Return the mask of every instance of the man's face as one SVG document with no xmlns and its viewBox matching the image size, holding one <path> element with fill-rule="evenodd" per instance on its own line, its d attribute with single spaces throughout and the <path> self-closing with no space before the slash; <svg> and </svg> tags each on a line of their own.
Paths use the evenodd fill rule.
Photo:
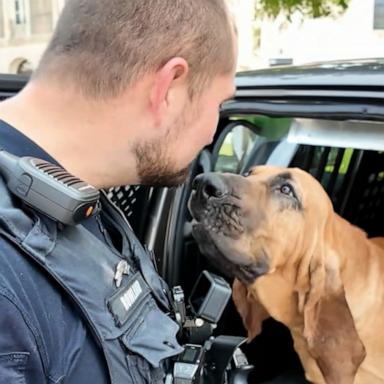
<svg viewBox="0 0 384 384">
<path fill-rule="evenodd" d="M 187 177 L 190 164 L 194 160 L 201 149 L 212 142 L 218 123 L 220 105 L 226 100 L 232 97 L 235 91 L 234 80 L 234 73 L 215 77 L 206 89 L 189 103 L 177 120 L 169 127 L 165 136 L 158 139 L 138 144 L 136 151 L 137 168 L 141 184 L 168 186 L 174 186 L 183 183 Z"/>
</svg>

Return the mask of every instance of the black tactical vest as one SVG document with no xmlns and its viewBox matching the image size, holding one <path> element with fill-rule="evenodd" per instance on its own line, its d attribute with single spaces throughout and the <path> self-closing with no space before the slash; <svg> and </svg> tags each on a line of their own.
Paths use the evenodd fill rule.
<svg viewBox="0 0 384 384">
<path fill-rule="evenodd" d="M 116 208 L 103 196 L 103 220 L 107 220 L 121 234 L 122 244 L 120 252 L 104 243 L 80 225 L 73 227 L 68 226 L 62 227 L 46 217 L 27 208 L 20 209 L 15 204 L 1 178 L 0 179 L 0 235 L 7 237 L 33 262 L 37 263 L 56 280 L 77 306 L 105 355 L 112 383 L 117 384 L 164 383 L 164 366 L 168 358 L 180 354 L 182 350 L 175 337 L 180 327 L 165 313 L 170 311 L 166 285 L 156 272 L 149 254 L 141 245 L 126 221 Z"/>
</svg>

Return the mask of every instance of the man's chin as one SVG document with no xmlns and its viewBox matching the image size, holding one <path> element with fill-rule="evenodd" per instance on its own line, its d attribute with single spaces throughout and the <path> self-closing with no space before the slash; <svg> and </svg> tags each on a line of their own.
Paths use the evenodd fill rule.
<svg viewBox="0 0 384 384">
<path fill-rule="evenodd" d="M 190 168 L 189 166 L 179 171 L 175 172 L 160 170 L 157 172 L 143 172 L 139 174 L 140 180 L 140 184 L 152 186 L 157 187 L 174 187 L 179 186 L 186 182 L 190 174 Z"/>
<path fill-rule="evenodd" d="M 187 179 L 190 172 L 190 164 L 185 167 L 180 169 L 173 158 L 172 154 L 169 154 L 169 142 L 173 140 L 168 137 L 164 138 L 142 143 L 138 143 L 135 147 L 136 166 L 139 182 L 139 184 L 158 187 L 174 187 L 183 184 Z"/>
</svg>

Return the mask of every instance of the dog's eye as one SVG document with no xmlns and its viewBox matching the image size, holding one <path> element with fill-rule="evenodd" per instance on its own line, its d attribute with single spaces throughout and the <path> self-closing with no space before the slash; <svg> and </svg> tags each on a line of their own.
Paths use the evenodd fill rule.
<svg viewBox="0 0 384 384">
<path fill-rule="evenodd" d="M 283 184 L 280 188 L 280 192 L 285 195 L 293 197 L 295 197 L 294 191 L 291 185 L 287 184 Z"/>
</svg>

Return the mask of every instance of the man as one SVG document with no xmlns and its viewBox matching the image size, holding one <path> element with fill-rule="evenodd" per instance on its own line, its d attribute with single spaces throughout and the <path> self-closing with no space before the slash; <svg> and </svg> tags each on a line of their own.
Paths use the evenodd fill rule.
<svg viewBox="0 0 384 384">
<path fill-rule="evenodd" d="M 67 0 L 52 39 L 32 79 L 18 95 L 0 104 L 0 147 L 18 156 L 33 156 L 59 164 L 74 175 L 100 189 L 127 184 L 176 185 L 184 182 L 190 164 L 202 147 L 211 143 L 216 126 L 220 104 L 233 95 L 236 49 L 234 29 L 223 0 Z M 0 178 L 0 358 L 0 383 L 136 383 L 157 383 L 163 381 L 167 358 L 178 354 L 182 350 L 175 340 L 177 326 L 163 313 L 169 309 L 164 284 L 148 263 L 148 258 L 135 237 L 104 198 L 102 213 L 82 226 L 63 228 L 44 216 L 27 208 L 18 200 L 13 198 Z M 125 268 L 117 283 L 114 273 L 117 264 Z"/>
</svg>

